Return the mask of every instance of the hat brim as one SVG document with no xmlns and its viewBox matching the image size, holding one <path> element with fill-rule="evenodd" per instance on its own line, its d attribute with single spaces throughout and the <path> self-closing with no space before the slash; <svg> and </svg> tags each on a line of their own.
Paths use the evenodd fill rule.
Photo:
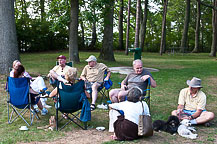
<svg viewBox="0 0 217 144">
<path fill-rule="evenodd" d="M 97 60 L 88 59 L 84 60 L 87 62 L 95 61 Z"/>
<path fill-rule="evenodd" d="M 187 85 L 189 85 L 191 87 L 198 88 L 202 88 L 202 86 L 196 85 L 191 85 L 190 81 L 192 80 L 188 80 L 186 81 Z"/>
</svg>

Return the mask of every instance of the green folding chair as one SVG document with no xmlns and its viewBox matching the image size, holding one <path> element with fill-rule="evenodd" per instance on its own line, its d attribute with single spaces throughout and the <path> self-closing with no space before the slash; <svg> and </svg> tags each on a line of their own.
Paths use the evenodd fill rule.
<svg viewBox="0 0 217 144">
<path fill-rule="evenodd" d="M 56 111 L 56 129 L 57 131 L 62 129 L 70 123 L 72 122 L 81 128 L 85 130 L 87 129 L 87 122 L 91 120 L 91 116 L 90 105 L 86 96 L 84 92 L 84 81 L 80 81 L 71 86 L 69 85 L 64 85 L 64 83 L 60 82 L 58 82 L 57 89 L 58 92 L 55 105 Z M 67 119 L 61 116 L 60 120 L 59 118 L 59 112 L 63 115 L 65 115 Z M 64 120 L 67 122 L 65 124 L 60 127 L 60 126 L 62 123 L 60 122 Z"/>
</svg>

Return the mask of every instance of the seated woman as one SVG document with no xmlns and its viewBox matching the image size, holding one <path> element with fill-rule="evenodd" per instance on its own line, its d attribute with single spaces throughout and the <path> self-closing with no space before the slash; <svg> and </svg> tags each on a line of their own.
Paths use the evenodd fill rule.
<svg viewBox="0 0 217 144">
<path fill-rule="evenodd" d="M 61 81 L 66 85 L 73 85 L 75 82 L 77 75 L 77 69 L 73 68 L 69 68 L 65 75 L 65 79 L 62 78 L 57 80 Z M 53 97 L 57 95 L 57 87 L 50 93 L 49 97 Z M 66 115 L 68 114 L 64 114 L 63 117 L 66 118 L 68 117 Z"/>
<path fill-rule="evenodd" d="M 31 79 L 31 86 L 38 94 L 41 91 L 45 91 L 42 89 L 46 88 L 43 78 L 40 76 L 39 76 L 33 80 L 31 76 L 30 76 L 28 72 L 24 71 L 23 76 Z M 19 60 L 15 60 L 13 63 L 13 67 L 10 73 L 10 77 L 14 77 L 14 71 L 17 69 L 20 64 L 21 66 L 21 62 Z M 42 98 L 44 99 L 40 99 L 42 104 L 45 108 L 51 108 L 52 106 L 46 104 L 47 98 Z M 37 112 L 39 111 L 37 105 L 34 105 L 34 107 Z"/>
<path fill-rule="evenodd" d="M 37 83 L 36 82 L 34 83 L 30 81 L 30 87 L 29 91 L 31 95 L 32 93 L 31 98 L 33 100 L 35 100 L 35 98 L 34 94 L 39 94 L 40 90 L 41 90 L 46 87 L 43 79 L 42 78 L 40 79 L 41 78 L 37 79 Z M 24 76 L 25 70 L 25 68 L 21 65 L 17 66 L 17 69 L 14 70 L 14 76 L 12 77 L 17 78 L 26 77 Z M 40 110 L 41 108 L 41 115 L 46 115 L 48 112 L 48 110 L 42 106 L 40 99 L 37 104 L 39 108 Z M 40 83 L 40 85 L 36 85 L 38 83 Z"/>
<path fill-rule="evenodd" d="M 134 88 L 132 88 L 128 93 L 127 97 L 127 101 L 125 101 L 118 103 L 109 104 L 109 107 L 112 109 L 109 111 L 113 111 L 118 110 L 116 111 L 122 110 L 124 114 L 125 115 L 120 115 L 120 113 L 118 117 L 117 116 L 110 113 L 109 118 L 110 116 L 110 121 L 113 120 L 114 120 L 114 115 L 118 119 L 114 122 L 113 126 L 111 123 L 109 127 L 114 126 L 114 135 L 113 135 L 110 137 L 114 140 L 134 140 L 139 138 L 138 133 L 138 127 L 139 119 L 139 115 L 142 115 L 143 111 L 142 104 L 143 102 L 145 116 L 146 115 L 150 115 L 148 106 L 147 106 L 146 102 L 142 101 L 142 103 L 140 102 L 140 98 L 142 94 L 142 90 L 137 87 Z M 109 128 L 110 130 L 113 128 Z"/>
</svg>

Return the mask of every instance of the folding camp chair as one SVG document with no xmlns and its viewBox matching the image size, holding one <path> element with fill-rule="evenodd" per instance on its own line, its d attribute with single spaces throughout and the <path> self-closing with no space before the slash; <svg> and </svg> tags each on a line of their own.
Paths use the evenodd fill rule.
<svg viewBox="0 0 217 144">
<path fill-rule="evenodd" d="M 29 91 L 29 82 L 30 82 L 29 78 L 16 78 L 8 77 L 7 80 L 7 93 L 8 91 L 7 98 L 8 116 L 8 122 L 9 124 L 13 123 L 19 116 L 28 126 L 31 126 L 35 116 L 38 120 L 39 118 L 35 112 L 34 110 L 31 110 L 31 106 L 36 103 L 39 99 L 39 98 L 35 101 L 34 101 L 35 103 L 31 100 L 31 97 Z M 29 115 L 30 119 L 28 123 L 24 116 L 29 110 Z M 12 108 L 11 113 L 10 112 L 10 108 Z M 15 113 L 16 115 L 13 114 Z"/>
<path fill-rule="evenodd" d="M 100 93 L 102 97 L 101 98 L 100 102 L 102 103 L 103 99 L 104 99 L 108 100 L 109 98 L 109 91 L 113 84 L 113 83 L 109 77 L 109 80 L 108 81 L 104 81 L 102 85 L 98 88 L 98 93 Z M 107 71 L 105 71 L 105 74 L 104 79 L 107 75 Z"/>
<path fill-rule="evenodd" d="M 142 101 L 143 100 L 148 104 L 149 110 L 150 108 L 150 92 L 151 88 L 150 90 L 151 81 L 150 83 L 150 79 L 149 77 L 146 81 L 148 82 L 147 88 L 144 90 L 142 91 L 145 92 L 145 96 L 142 97 Z"/>
<path fill-rule="evenodd" d="M 84 92 L 84 81 L 80 81 L 71 86 L 69 85 L 64 85 L 64 83 L 60 82 L 58 82 L 57 88 L 58 94 L 55 105 L 56 111 L 56 131 L 57 129 L 58 131 L 60 122 L 64 119 L 63 116 L 60 120 L 58 117 L 58 112 L 59 112 L 67 118 L 66 120 L 68 120 L 61 128 L 60 126 L 60 130 L 62 129 L 71 122 L 72 122 L 81 128 L 86 130 L 87 128 L 87 121 L 89 121 L 91 120 L 91 116 L 90 105 L 86 96 Z M 79 117 L 80 114 L 80 119 Z M 83 122 L 83 127 L 82 125 Z"/>
</svg>

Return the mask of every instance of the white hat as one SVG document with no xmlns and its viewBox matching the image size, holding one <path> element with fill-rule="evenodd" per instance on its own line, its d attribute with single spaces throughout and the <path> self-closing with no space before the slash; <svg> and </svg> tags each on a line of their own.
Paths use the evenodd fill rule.
<svg viewBox="0 0 217 144">
<path fill-rule="evenodd" d="M 88 62 L 93 61 L 97 61 L 96 57 L 94 55 L 91 55 L 91 57 L 90 55 L 88 59 L 85 60 Z"/>
<path fill-rule="evenodd" d="M 188 84 L 190 87 L 201 88 L 202 88 L 201 83 L 201 79 L 194 77 L 193 76 L 192 80 L 187 80 L 186 84 L 187 82 L 187 86 Z"/>
</svg>

